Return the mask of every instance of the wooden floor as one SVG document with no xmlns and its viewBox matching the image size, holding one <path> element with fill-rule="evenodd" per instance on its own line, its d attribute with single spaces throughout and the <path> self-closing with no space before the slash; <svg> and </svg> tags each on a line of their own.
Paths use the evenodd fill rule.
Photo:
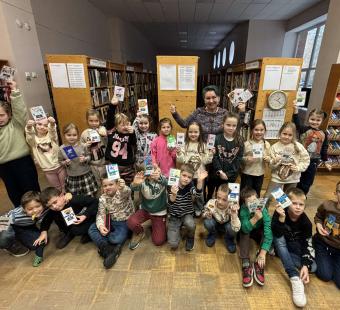
<svg viewBox="0 0 340 310">
<path fill-rule="evenodd" d="M 152 246 L 149 238 L 145 239 L 139 248 L 133 251 L 125 247 L 116 265 L 110 270 L 105 270 L 93 244 L 81 245 L 77 238 L 66 248 L 60 251 L 55 248 L 56 229 L 52 232 L 50 242 L 45 251 L 45 259 L 42 265 L 36 269 L 31 266 L 33 253 L 21 258 L 14 258 L 0 250 L 0 309 L 163 309 L 275 309 L 294 309 L 291 299 L 290 284 L 278 258 L 269 256 L 267 263 L 265 287 L 260 287 L 255 284 L 251 289 L 243 289 L 241 282 L 240 261 L 237 254 L 228 254 L 220 239 L 213 248 L 206 248 L 203 238 L 204 230 L 201 221 L 198 221 L 195 248 L 191 253 L 184 252 L 183 243 L 178 251 L 172 253 L 166 245 L 159 247 Z M 339 309 L 340 299 L 340 292 L 333 283 L 323 283 L 312 274 L 310 283 L 306 288 L 308 302 L 307 309 Z M 307 212 L 312 220 L 319 202 L 325 199 L 332 199 L 335 185 L 340 178 L 326 174 L 318 177 L 307 202 Z M 0 188 L 1 212 L 11 208 L 2 184 Z"/>
</svg>

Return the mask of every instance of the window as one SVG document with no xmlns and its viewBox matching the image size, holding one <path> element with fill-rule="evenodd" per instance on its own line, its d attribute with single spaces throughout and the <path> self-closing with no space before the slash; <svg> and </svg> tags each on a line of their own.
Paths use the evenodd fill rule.
<svg viewBox="0 0 340 310">
<path fill-rule="evenodd" d="M 232 64 L 234 59 L 235 49 L 235 44 L 233 40 L 230 45 L 229 54 L 229 63 Z"/>
<path fill-rule="evenodd" d="M 319 25 L 314 27 L 300 32 L 298 35 L 295 57 L 303 57 L 303 62 L 301 76 L 300 85 L 301 89 L 303 87 L 311 88 L 313 84 L 314 76 L 323 35 L 325 26 L 323 23 Z"/>
<path fill-rule="evenodd" d="M 226 47 L 224 47 L 222 57 L 222 66 L 225 66 L 226 62 Z"/>
<path fill-rule="evenodd" d="M 219 68 L 221 63 L 221 52 L 218 52 L 217 61 L 217 68 Z"/>
<path fill-rule="evenodd" d="M 213 63 L 213 67 L 215 70 L 216 66 L 216 54 L 214 56 Z"/>
</svg>

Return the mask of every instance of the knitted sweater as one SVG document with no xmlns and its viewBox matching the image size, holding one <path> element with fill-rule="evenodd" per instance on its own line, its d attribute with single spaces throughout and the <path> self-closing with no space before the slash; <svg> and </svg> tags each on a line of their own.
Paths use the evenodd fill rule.
<svg viewBox="0 0 340 310">
<path fill-rule="evenodd" d="M 12 116 L 8 123 L 4 126 L 0 128 L 0 165 L 16 159 L 29 155 L 30 151 L 29 147 L 26 142 L 24 132 L 25 125 L 28 118 L 26 105 L 24 104 L 22 96 L 19 90 L 11 92 L 11 100 Z"/>
<path fill-rule="evenodd" d="M 308 153 L 304 147 L 299 142 L 287 144 L 288 145 L 282 144 L 280 141 L 271 146 L 270 151 L 270 166 L 272 169 L 271 180 L 276 183 L 288 184 L 293 183 L 298 183 L 300 179 L 301 172 L 305 171 L 308 167 L 310 162 L 310 158 Z M 294 172 L 290 170 L 286 173 L 282 173 L 287 165 L 288 164 L 293 164 L 297 166 L 298 171 Z M 278 162 L 274 162 L 276 156 L 280 156 L 281 158 Z"/>
<path fill-rule="evenodd" d="M 100 138 L 100 142 L 93 142 L 88 148 L 89 153 L 91 157 L 91 159 L 90 164 L 95 165 L 104 165 L 105 163 L 105 147 L 107 143 L 107 136 L 106 128 L 102 126 L 95 131 L 97 131 Z M 87 142 L 91 140 L 90 133 L 94 130 L 90 128 L 86 129 L 82 132 L 80 140 L 82 144 L 86 145 Z"/>
<path fill-rule="evenodd" d="M 27 143 L 31 146 L 33 154 L 35 160 L 39 165 L 43 171 L 48 171 L 56 169 L 60 167 L 60 164 L 58 160 L 58 150 L 59 152 L 58 139 L 56 129 L 56 125 L 51 126 L 49 123 L 48 128 L 48 133 L 42 137 L 38 137 L 35 132 L 33 125 L 31 128 L 25 127 L 26 139 Z"/>
</svg>

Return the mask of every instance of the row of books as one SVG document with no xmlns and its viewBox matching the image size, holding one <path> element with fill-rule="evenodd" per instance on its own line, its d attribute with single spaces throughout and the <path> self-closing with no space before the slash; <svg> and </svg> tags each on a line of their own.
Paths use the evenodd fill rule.
<svg viewBox="0 0 340 310">
<path fill-rule="evenodd" d="M 104 70 L 93 69 L 89 69 L 89 77 L 90 87 L 104 87 L 109 85 L 108 71 Z"/>
<path fill-rule="evenodd" d="M 107 113 L 109 106 L 109 105 L 106 106 L 98 108 L 98 110 L 100 114 L 100 121 L 101 123 L 105 123 L 107 118 Z"/>
<path fill-rule="evenodd" d="M 336 141 L 330 141 L 328 151 L 329 154 L 338 155 L 340 155 L 340 142 Z"/>
<path fill-rule="evenodd" d="M 112 84 L 117 85 L 123 85 L 124 83 L 123 78 L 123 74 L 122 72 L 112 71 L 111 70 L 111 74 Z"/>
<path fill-rule="evenodd" d="M 340 111 L 333 111 L 331 115 L 330 114 L 330 119 L 335 120 L 339 120 L 340 122 Z"/>
<path fill-rule="evenodd" d="M 246 76 L 246 88 L 252 91 L 257 90 L 258 88 L 260 77 L 260 72 L 248 72 Z"/>
<path fill-rule="evenodd" d="M 95 107 L 101 106 L 101 105 L 110 103 L 110 92 L 108 88 L 104 89 L 93 89 L 91 90 L 92 106 Z"/>
<path fill-rule="evenodd" d="M 329 140 L 340 140 L 340 128 L 331 127 L 327 127 L 329 128 L 326 131 L 327 135 Z"/>
</svg>

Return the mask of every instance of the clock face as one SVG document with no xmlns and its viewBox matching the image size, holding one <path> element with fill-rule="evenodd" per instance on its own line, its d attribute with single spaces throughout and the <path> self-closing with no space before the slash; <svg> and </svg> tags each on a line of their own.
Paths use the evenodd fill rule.
<svg viewBox="0 0 340 310">
<path fill-rule="evenodd" d="M 287 101 L 287 96 L 284 92 L 280 91 L 275 91 L 271 93 L 268 98 L 268 103 L 269 107 L 275 110 L 281 109 L 286 105 Z"/>
</svg>

